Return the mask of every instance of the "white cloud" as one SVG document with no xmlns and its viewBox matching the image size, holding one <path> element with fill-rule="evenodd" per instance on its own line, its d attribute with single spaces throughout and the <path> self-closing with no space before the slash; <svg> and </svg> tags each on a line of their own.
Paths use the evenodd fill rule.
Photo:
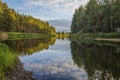
<svg viewBox="0 0 120 80">
<path fill-rule="evenodd" d="M 27 0 L 24 2 L 28 4 L 26 5 L 33 6 L 41 6 L 48 9 L 52 10 L 54 12 L 66 13 L 71 14 L 72 13 L 73 14 L 75 9 L 79 7 L 79 6 L 83 4 L 87 1 L 89 0 L 83 0 L 85 1 L 81 0 Z"/>
<path fill-rule="evenodd" d="M 43 20 L 50 20 L 63 19 L 67 19 L 71 20 L 74 12 L 76 8 L 77 8 L 82 5 L 86 3 L 88 0 L 2 0 L 5 2 L 9 3 L 8 5 L 12 8 L 13 8 L 20 13 L 25 13 L 23 14 L 31 15 L 37 18 L 39 18 Z"/>
</svg>

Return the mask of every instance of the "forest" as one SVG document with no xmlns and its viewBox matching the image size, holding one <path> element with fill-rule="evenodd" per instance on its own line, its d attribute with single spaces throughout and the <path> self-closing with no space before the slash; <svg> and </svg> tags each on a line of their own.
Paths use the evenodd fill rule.
<svg viewBox="0 0 120 80">
<path fill-rule="evenodd" d="M 120 25 L 120 0 L 91 0 L 85 5 L 81 6 L 77 9 L 76 9 L 74 14 L 73 17 L 71 27 L 71 32 L 74 33 L 93 33 L 100 32 L 104 33 L 115 32 L 119 31 Z"/>
<path fill-rule="evenodd" d="M 30 15 L 20 14 L 13 9 L 9 8 L 7 4 L 2 2 L 2 0 L 0 0 L 0 32 L 18 32 L 33 33 L 48 34 L 55 34 L 56 32 L 55 28 L 52 26 L 47 22 L 43 22 L 42 20 L 38 19 L 35 18 Z"/>
</svg>

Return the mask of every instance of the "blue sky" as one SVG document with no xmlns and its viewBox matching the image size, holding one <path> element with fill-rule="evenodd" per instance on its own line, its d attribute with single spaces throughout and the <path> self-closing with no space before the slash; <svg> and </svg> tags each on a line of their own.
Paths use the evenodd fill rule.
<svg viewBox="0 0 120 80">
<path fill-rule="evenodd" d="M 9 7 L 13 8 L 20 13 L 23 13 L 28 15 L 32 15 L 34 17 L 39 18 L 43 20 L 51 20 L 64 19 L 71 20 L 74 12 L 76 8 L 77 8 L 81 5 L 86 3 L 89 0 L 4 0 L 2 1 L 7 3 Z"/>
</svg>

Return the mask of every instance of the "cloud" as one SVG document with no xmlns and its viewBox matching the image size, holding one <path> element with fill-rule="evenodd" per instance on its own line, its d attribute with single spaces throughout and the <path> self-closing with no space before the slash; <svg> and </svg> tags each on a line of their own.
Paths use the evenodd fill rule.
<svg viewBox="0 0 120 80">
<path fill-rule="evenodd" d="M 25 0 L 25 4 L 27 4 L 27 6 L 32 7 L 38 7 L 38 6 L 51 11 L 55 13 L 61 13 L 61 15 L 64 14 L 68 14 L 66 15 L 72 16 L 76 8 L 77 8 L 81 5 L 86 3 L 88 0 Z"/>
<path fill-rule="evenodd" d="M 88 0 L 3 0 L 5 3 L 6 1 L 8 5 L 12 8 L 13 8 L 20 13 L 25 13 L 23 14 L 31 15 L 37 18 L 39 18 L 43 20 L 50 20 L 63 19 L 67 19 L 71 20 L 74 13 L 75 9 L 84 4 L 88 2 L 86 1 L 90 1 Z"/>
</svg>

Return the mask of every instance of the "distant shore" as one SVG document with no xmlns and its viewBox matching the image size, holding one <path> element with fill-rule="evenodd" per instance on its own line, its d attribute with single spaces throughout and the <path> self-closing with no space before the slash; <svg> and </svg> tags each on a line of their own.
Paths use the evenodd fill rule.
<svg viewBox="0 0 120 80">
<path fill-rule="evenodd" d="M 86 33 L 78 34 L 80 33 L 76 34 L 71 34 L 70 37 L 71 39 L 82 40 L 92 40 L 103 41 L 107 41 L 120 42 L 120 33 L 119 32 L 115 32 L 113 33 Z"/>
<path fill-rule="evenodd" d="M 120 38 L 108 38 L 110 39 L 104 38 L 95 38 L 95 40 L 105 41 L 109 41 L 120 42 Z"/>
<path fill-rule="evenodd" d="M 13 40 L 22 39 L 26 39 L 39 38 L 49 38 L 57 35 L 46 34 L 32 33 L 27 33 L 13 32 L 0 32 L 0 41 L 5 40 Z"/>
</svg>

